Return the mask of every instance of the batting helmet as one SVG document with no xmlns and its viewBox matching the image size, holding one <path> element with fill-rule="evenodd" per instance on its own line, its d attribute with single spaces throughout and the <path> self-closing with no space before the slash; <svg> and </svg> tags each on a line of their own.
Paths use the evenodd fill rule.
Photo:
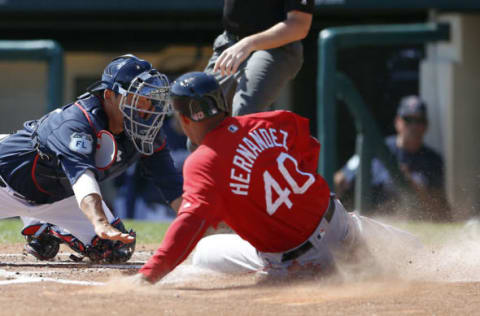
<svg viewBox="0 0 480 316">
<path fill-rule="evenodd" d="M 165 116 L 171 113 L 172 109 L 169 100 L 169 81 L 165 75 L 152 68 L 150 63 L 133 55 L 129 54 L 114 58 L 104 70 L 101 81 L 97 82 L 89 91 L 93 92 L 101 90 L 108 89 L 122 95 L 119 106 L 124 116 L 124 129 L 130 137 L 138 151 L 146 155 L 150 155 L 154 153 L 153 143 L 163 123 Z M 150 106 L 139 106 L 147 100 Z"/>
<path fill-rule="evenodd" d="M 197 122 L 216 115 L 222 112 L 228 112 L 226 100 L 220 86 L 214 76 L 201 72 L 191 72 L 183 75 L 176 79 L 172 85 L 170 90 L 170 94 L 172 99 L 172 104 L 175 110 L 184 115 Z"/>
</svg>

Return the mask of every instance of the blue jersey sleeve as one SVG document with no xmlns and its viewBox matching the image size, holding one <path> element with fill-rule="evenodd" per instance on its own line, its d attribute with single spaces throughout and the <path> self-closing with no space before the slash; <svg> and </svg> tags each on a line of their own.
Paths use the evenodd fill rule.
<svg viewBox="0 0 480 316">
<path fill-rule="evenodd" d="M 168 146 L 164 146 L 163 149 L 156 152 L 150 156 L 146 156 L 141 159 L 141 169 L 142 175 L 148 179 L 150 179 L 163 194 L 168 203 L 169 203 L 182 195 L 183 181 L 182 173 L 180 169 L 176 167 L 173 160 Z"/>
</svg>

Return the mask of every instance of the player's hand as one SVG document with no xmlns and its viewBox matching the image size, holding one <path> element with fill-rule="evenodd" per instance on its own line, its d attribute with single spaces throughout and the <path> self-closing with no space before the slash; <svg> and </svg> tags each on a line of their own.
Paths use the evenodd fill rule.
<svg viewBox="0 0 480 316">
<path fill-rule="evenodd" d="M 154 283 L 149 282 L 147 278 L 141 273 L 136 273 L 136 274 L 118 278 L 114 278 L 109 281 L 106 285 L 108 289 L 112 291 L 113 293 L 118 292 L 116 291 L 125 293 L 125 291 L 130 291 L 138 289 L 142 287 L 152 286 Z"/>
<path fill-rule="evenodd" d="M 148 286 L 153 284 L 147 279 L 147 278 L 144 274 L 140 273 L 136 273 L 136 274 L 128 276 L 124 278 L 124 281 L 132 285 L 139 286 Z"/>
<path fill-rule="evenodd" d="M 245 59 L 251 54 L 252 50 L 250 43 L 248 38 L 244 38 L 230 47 L 223 51 L 217 60 L 214 67 L 213 71 L 215 72 L 220 71 L 222 76 L 234 74 Z"/>
<path fill-rule="evenodd" d="M 95 227 L 95 231 L 98 236 L 103 239 L 116 240 L 120 241 L 127 244 L 133 242 L 135 239 L 135 237 L 130 235 L 129 234 L 120 232 L 120 231 L 112 226 L 113 225 L 102 223 L 98 223 Z"/>
</svg>

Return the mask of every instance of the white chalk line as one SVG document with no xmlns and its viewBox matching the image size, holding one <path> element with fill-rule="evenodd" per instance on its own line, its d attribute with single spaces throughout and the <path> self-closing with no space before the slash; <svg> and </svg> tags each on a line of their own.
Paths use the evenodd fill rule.
<svg viewBox="0 0 480 316">
<path fill-rule="evenodd" d="M 16 272 L 12 272 L 0 269 L 0 277 L 4 277 L 8 279 L 0 281 L 0 285 L 22 284 L 27 283 L 50 282 L 65 284 L 79 285 L 90 286 L 99 286 L 106 284 L 103 282 L 87 281 L 60 279 L 46 277 L 26 276 L 28 275 L 17 274 Z"/>
<path fill-rule="evenodd" d="M 4 259 L 18 259 L 31 258 L 25 254 L 19 253 L 6 253 L 0 254 L 0 267 L 31 267 L 36 268 L 41 267 L 56 268 L 93 269 L 100 271 L 112 269 L 140 269 L 145 262 L 143 261 L 133 261 L 121 264 L 95 264 L 88 261 L 83 262 L 65 261 L 8 261 Z M 66 279 L 38 276 L 39 275 L 58 273 L 58 271 L 47 270 L 37 271 L 29 271 L 13 272 L 0 269 L 0 276 L 8 280 L 0 280 L 0 286 L 31 283 L 48 282 L 86 286 L 97 286 L 104 285 L 104 282 L 87 281 Z M 69 258 L 70 253 L 59 253 L 56 257 L 61 260 Z M 135 258 L 143 255 L 148 257 L 152 254 L 149 252 L 140 252 Z"/>
<path fill-rule="evenodd" d="M 0 267 L 4 266 L 13 267 L 52 267 L 77 268 L 118 269 L 140 269 L 143 264 L 144 264 L 151 254 L 147 252 L 140 252 L 134 255 L 132 259 L 138 259 L 144 255 L 146 261 L 142 260 L 131 261 L 120 264 L 99 264 L 93 263 L 88 260 L 76 262 L 70 259 L 69 260 L 70 253 L 60 253 L 55 258 L 61 261 L 50 260 L 44 261 L 39 261 L 30 256 L 20 253 L 12 253 L 0 254 Z M 20 261 L 8 261 L 8 259 L 23 259 Z M 36 261 L 23 261 L 26 257 Z"/>
<path fill-rule="evenodd" d="M 82 268 L 105 269 L 103 270 L 112 269 L 118 269 L 122 270 L 129 269 L 139 269 L 143 266 L 144 262 L 134 262 L 122 264 L 93 264 L 86 262 L 25 262 L 0 262 L 0 267 L 39 267 L 62 268 Z"/>
<path fill-rule="evenodd" d="M 5 257 L 13 257 L 17 258 L 24 257 L 32 257 L 23 253 L 1 253 L 0 256 L 0 258 Z M 151 252 L 145 251 L 136 251 L 133 255 L 132 257 L 141 257 L 145 256 L 149 258 L 152 254 Z M 64 257 L 69 258 L 70 255 L 74 253 L 58 253 L 56 257 Z"/>
</svg>

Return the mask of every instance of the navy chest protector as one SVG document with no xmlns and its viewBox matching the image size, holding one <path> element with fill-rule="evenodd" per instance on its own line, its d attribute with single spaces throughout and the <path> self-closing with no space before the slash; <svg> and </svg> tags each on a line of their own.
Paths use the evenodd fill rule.
<svg viewBox="0 0 480 316">
<path fill-rule="evenodd" d="M 115 138 L 109 131 L 105 130 L 101 130 L 97 132 L 93 123 L 90 118 L 88 112 L 78 103 L 73 104 L 78 107 L 82 111 L 89 123 L 97 138 L 96 144 L 95 159 L 95 165 L 97 169 L 102 170 L 106 170 L 113 165 L 116 160 L 118 148 L 116 143 Z"/>
</svg>

